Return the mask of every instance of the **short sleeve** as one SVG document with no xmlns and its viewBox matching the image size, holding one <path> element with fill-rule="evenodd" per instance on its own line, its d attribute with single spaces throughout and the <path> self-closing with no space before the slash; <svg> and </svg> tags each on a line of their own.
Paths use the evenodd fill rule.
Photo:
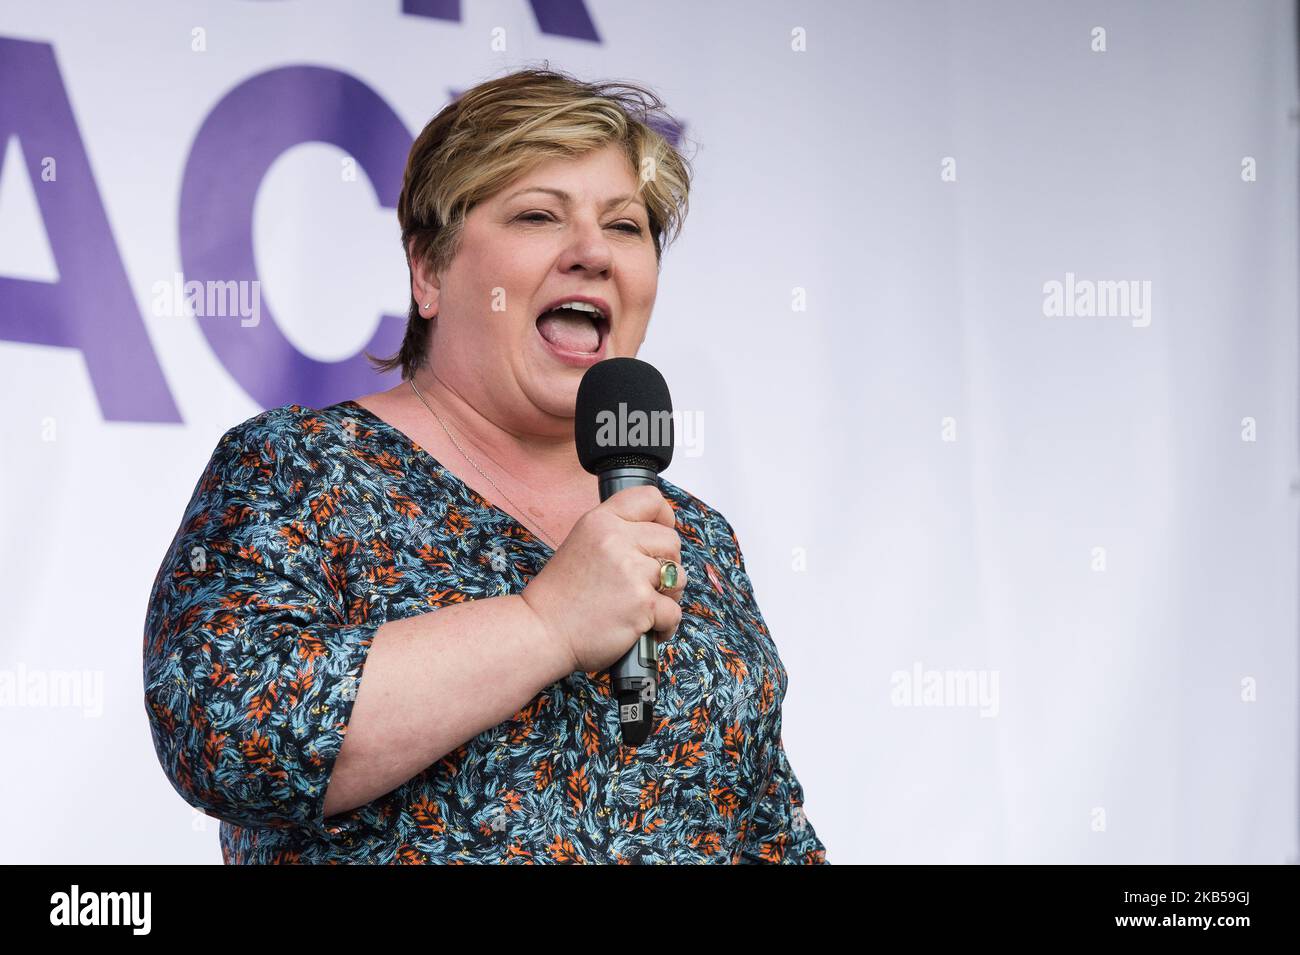
<svg viewBox="0 0 1300 955">
<path fill-rule="evenodd" d="M 779 702 L 776 723 L 775 757 L 770 778 L 759 799 L 745 832 L 739 862 L 755 864 L 827 864 L 826 851 L 804 809 L 804 792 L 785 751 L 781 734 L 781 715 Z M 741 592 L 759 616 L 752 582 L 746 570 L 742 551 L 734 529 L 719 513 L 725 549 L 731 552 L 730 580 Z M 784 685 L 780 693 L 783 702 Z"/>
<path fill-rule="evenodd" d="M 325 558 L 318 536 L 318 519 L 332 511 L 333 496 L 315 480 L 316 468 L 290 422 L 271 411 L 226 431 L 202 474 L 153 585 L 147 609 L 144 639 L 145 704 L 156 753 L 172 785 L 189 804 L 228 823 L 250 827 L 305 827 L 322 835 L 350 829 L 346 814 L 324 819 L 324 796 L 344 735 L 377 623 L 349 619 L 337 567 Z"/>
</svg>

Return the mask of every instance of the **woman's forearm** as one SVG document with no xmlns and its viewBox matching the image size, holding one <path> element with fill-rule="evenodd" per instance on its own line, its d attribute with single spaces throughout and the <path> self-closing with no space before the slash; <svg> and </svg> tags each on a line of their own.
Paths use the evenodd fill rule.
<svg viewBox="0 0 1300 955">
<path fill-rule="evenodd" d="M 568 675 L 570 662 L 548 636 L 543 625 L 518 593 L 466 602 L 383 624 L 374 634 L 344 738 L 328 784 L 325 801 L 325 817 L 360 806 L 396 788 L 462 744 L 515 714 L 545 687 Z"/>
</svg>

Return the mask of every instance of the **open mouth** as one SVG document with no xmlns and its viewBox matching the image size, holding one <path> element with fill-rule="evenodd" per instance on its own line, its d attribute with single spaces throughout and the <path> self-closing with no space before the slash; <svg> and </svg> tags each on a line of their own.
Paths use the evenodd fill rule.
<svg viewBox="0 0 1300 955">
<path fill-rule="evenodd" d="M 591 355 L 600 352 L 609 333 L 610 321 L 599 307 L 580 302 L 569 302 L 543 311 L 536 320 L 536 325 L 541 336 L 556 350 L 574 355 Z"/>
</svg>

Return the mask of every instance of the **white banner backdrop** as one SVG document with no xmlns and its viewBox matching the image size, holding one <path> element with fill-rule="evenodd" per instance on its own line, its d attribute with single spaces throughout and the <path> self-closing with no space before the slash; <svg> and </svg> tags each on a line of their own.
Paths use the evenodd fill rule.
<svg viewBox="0 0 1300 955">
<path fill-rule="evenodd" d="M 196 480 L 222 432 L 263 409 L 275 368 L 252 374 L 190 317 L 156 302 L 216 213 L 187 205 L 186 182 L 242 182 L 246 144 L 218 136 L 243 84 L 274 74 L 337 83 L 382 131 L 413 134 L 457 92 L 512 67 L 548 63 L 586 78 L 627 78 L 655 87 L 681 122 L 697 173 L 683 239 L 667 253 L 643 358 L 664 371 L 677 406 L 703 422 L 697 454 L 681 452 L 666 477 L 718 508 L 735 525 L 760 604 L 789 674 L 783 739 L 830 862 L 1297 862 L 1297 231 L 1294 15 L 1290 3 L 763 3 L 470 2 L 347 3 L 341 0 L 85 3 L 44 0 L 0 8 L 0 371 L 11 412 L 0 417 L 0 572 L 9 613 L 0 640 L 3 862 L 220 862 L 216 823 L 182 802 L 160 770 L 146 723 L 140 665 L 145 599 Z M 350 360 L 408 300 L 395 215 L 381 185 L 393 158 L 376 152 L 357 181 L 339 182 L 340 146 L 304 138 L 253 178 L 252 257 L 276 326 L 298 354 L 319 363 Z M 255 110 L 290 118 L 301 104 L 264 97 Z M 365 147 L 384 136 L 342 124 Z"/>
</svg>

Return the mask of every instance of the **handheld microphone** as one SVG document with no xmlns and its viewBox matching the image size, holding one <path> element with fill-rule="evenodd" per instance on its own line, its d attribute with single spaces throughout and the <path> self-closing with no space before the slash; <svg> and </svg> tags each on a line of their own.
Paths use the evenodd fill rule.
<svg viewBox="0 0 1300 955">
<path fill-rule="evenodd" d="M 598 477 L 601 502 L 628 486 L 651 485 L 659 487 L 658 474 L 670 464 L 674 445 L 671 398 L 664 378 L 652 365 L 634 358 L 618 357 L 598 362 L 587 369 L 578 388 L 575 409 L 575 440 L 578 457 L 584 469 Z M 643 635 L 609 671 L 611 691 L 618 703 L 621 733 L 625 744 L 635 746 L 645 741 L 652 724 L 658 681 L 658 645 L 653 630 Z"/>
</svg>

